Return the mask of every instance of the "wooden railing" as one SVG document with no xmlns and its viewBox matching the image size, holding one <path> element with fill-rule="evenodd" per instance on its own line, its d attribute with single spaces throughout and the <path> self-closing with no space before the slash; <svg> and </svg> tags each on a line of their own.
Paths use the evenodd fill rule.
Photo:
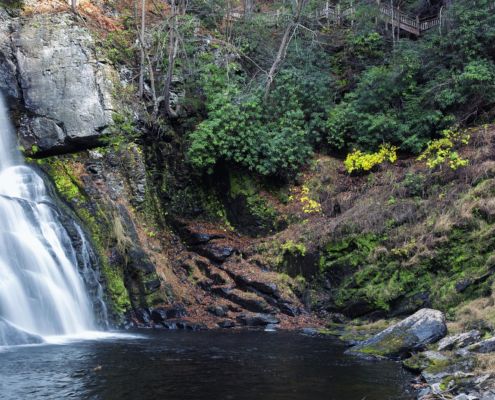
<svg viewBox="0 0 495 400">
<path fill-rule="evenodd" d="M 417 36 L 421 35 L 422 33 L 440 25 L 441 21 L 441 16 L 424 19 L 412 16 L 394 7 L 384 4 L 379 4 L 378 9 L 378 16 L 387 23 L 391 23 L 392 25 Z M 342 10 L 339 5 L 334 6 L 327 3 L 325 7 L 310 14 L 307 17 L 318 20 L 326 20 L 340 23 L 346 20 L 353 20 L 356 11 L 356 7 L 349 7 Z M 271 23 L 280 23 L 291 19 L 292 15 L 285 12 L 276 11 L 274 12 L 265 12 L 260 14 Z M 230 13 L 230 18 L 234 19 L 238 19 L 242 18 L 243 14 L 239 12 Z"/>
</svg>

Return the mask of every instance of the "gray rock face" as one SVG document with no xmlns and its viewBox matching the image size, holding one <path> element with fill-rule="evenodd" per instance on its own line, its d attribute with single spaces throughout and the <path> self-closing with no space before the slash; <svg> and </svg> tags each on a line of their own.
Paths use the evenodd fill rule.
<svg viewBox="0 0 495 400">
<path fill-rule="evenodd" d="M 451 335 L 444 338 L 438 343 L 438 350 L 440 351 L 456 349 L 463 348 L 478 341 L 481 336 L 480 332 L 477 330 L 471 330 L 473 331 L 466 332 L 459 334 L 455 335 Z"/>
<path fill-rule="evenodd" d="M 43 343 L 43 340 L 40 336 L 29 333 L 13 325 L 6 320 L 0 317 L 0 346 L 11 346 L 15 345 L 36 344 Z"/>
<path fill-rule="evenodd" d="M 15 62 L 15 58 L 11 46 L 11 38 L 10 40 L 11 33 L 10 18 L 5 11 L 0 8 L 0 91 L 14 98 L 18 98 L 20 94 L 16 76 L 17 70 Z"/>
<path fill-rule="evenodd" d="M 70 151 L 78 147 L 90 147 L 96 145 L 101 135 L 112 121 L 111 80 L 111 70 L 109 66 L 101 62 L 97 58 L 93 40 L 89 32 L 75 23 L 69 14 L 58 14 L 56 15 L 38 15 L 25 20 L 21 19 L 6 19 L 8 23 L 0 25 L 0 89 L 19 99 L 27 111 L 21 121 L 20 137 L 22 143 L 27 150 L 36 145 L 39 151 L 50 153 Z"/>
<path fill-rule="evenodd" d="M 424 348 L 427 344 L 434 343 L 446 335 L 447 331 L 444 314 L 439 311 L 425 308 L 417 312 L 411 316 L 379 333 L 371 338 L 360 343 L 352 347 L 348 352 L 355 353 L 394 358 L 403 358 L 411 352 Z"/>
<path fill-rule="evenodd" d="M 467 348 L 469 349 L 467 350 L 479 353 L 487 353 L 494 352 L 495 350 L 495 337 L 492 337 L 492 338 L 484 340 L 480 342 L 473 344 Z"/>
</svg>

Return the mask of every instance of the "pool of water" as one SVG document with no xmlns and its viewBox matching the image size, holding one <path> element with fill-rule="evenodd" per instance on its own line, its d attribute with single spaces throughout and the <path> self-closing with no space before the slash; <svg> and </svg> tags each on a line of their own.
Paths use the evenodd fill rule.
<svg viewBox="0 0 495 400">
<path fill-rule="evenodd" d="M 145 400 L 149 399 L 182 400 L 197 399 L 208 400 L 237 399 L 262 400 L 403 400 L 415 398 L 407 389 L 411 376 L 396 363 L 385 361 L 367 361 L 344 354 L 345 347 L 333 339 L 307 336 L 286 332 L 232 331 L 183 332 L 176 331 L 150 331 L 135 335 L 111 336 L 103 339 L 78 341 L 61 341 L 55 344 L 7 348 L 0 351 L 0 399 L 130 399 Z"/>
</svg>

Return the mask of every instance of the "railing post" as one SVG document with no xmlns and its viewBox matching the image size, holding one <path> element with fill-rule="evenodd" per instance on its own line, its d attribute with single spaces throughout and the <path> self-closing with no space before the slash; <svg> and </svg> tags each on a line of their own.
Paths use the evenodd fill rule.
<svg viewBox="0 0 495 400">
<path fill-rule="evenodd" d="M 444 6 L 443 5 L 440 9 L 439 14 L 439 33 L 441 36 L 442 32 L 442 24 L 443 10 Z"/>
<path fill-rule="evenodd" d="M 400 6 L 398 6 L 397 11 L 398 20 L 397 35 L 397 43 L 400 39 L 400 35 L 401 21 L 401 17 Z"/>
<path fill-rule="evenodd" d="M 353 0 L 350 1 L 351 11 L 351 27 L 355 26 L 354 25 L 354 4 Z"/>
</svg>

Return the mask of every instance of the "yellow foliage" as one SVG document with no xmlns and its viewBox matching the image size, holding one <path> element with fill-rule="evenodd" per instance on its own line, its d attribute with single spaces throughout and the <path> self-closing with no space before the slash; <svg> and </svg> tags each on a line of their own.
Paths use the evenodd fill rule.
<svg viewBox="0 0 495 400">
<path fill-rule="evenodd" d="M 442 131 L 442 137 L 436 140 L 430 141 L 422 154 L 418 157 L 418 161 L 426 160 L 427 166 L 432 169 L 438 166 L 446 164 L 453 170 L 468 165 L 469 161 L 468 159 L 463 159 L 455 149 L 468 144 L 470 139 L 470 134 L 466 131 L 457 131 L 450 129 Z"/>
<path fill-rule="evenodd" d="M 310 190 L 307 185 L 303 185 L 299 193 L 299 202 L 301 203 L 304 214 L 322 213 L 322 209 L 321 205 L 318 201 L 314 200 L 310 197 Z M 289 195 L 289 201 L 293 201 L 295 197 L 294 195 Z"/>
<path fill-rule="evenodd" d="M 387 144 L 383 144 L 380 148 L 378 152 L 372 153 L 364 153 L 359 150 L 356 150 L 348 154 L 344 163 L 346 169 L 349 174 L 362 171 L 366 172 L 372 170 L 376 166 L 386 161 L 393 163 L 397 160 L 397 147 Z"/>
</svg>

